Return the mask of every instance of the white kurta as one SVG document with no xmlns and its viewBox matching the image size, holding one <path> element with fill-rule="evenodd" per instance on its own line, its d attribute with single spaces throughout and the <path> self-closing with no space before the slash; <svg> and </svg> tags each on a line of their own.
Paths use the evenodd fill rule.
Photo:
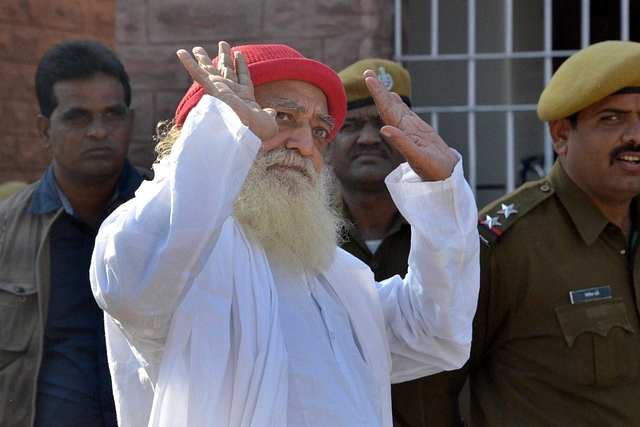
<svg viewBox="0 0 640 427">
<path fill-rule="evenodd" d="M 142 184 L 135 198 L 121 206 L 104 222 L 97 237 L 90 275 L 96 300 L 105 311 L 114 390 L 121 426 L 143 426 L 150 411 L 149 426 L 288 426 L 289 363 L 283 323 L 291 321 L 278 307 L 278 291 L 269 261 L 261 245 L 250 238 L 231 216 L 233 204 L 261 143 L 226 104 L 206 95 L 190 114 L 169 158 L 156 167 L 156 179 Z M 353 363 L 353 353 L 362 359 L 365 375 L 344 377 L 358 399 L 371 399 L 361 407 L 375 409 L 376 425 L 391 426 L 390 382 L 400 382 L 462 366 L 468 357 L 479 283 L 477 212 L 472 192 L 465 181 L 460 161 L 449 180 L 425 183 L 404 163 L 385 180 L 398 208 L 412 226 L 412 242 L 408 273 L 403 281 L 398 275 L 378 284 L 367 266 L 338 248 L 335 263 L 326 271 L 315 275 L 310 282 L 322 283 L 332 309 L 347 312 L 355 348 L 344 349 L 346 363 Z M 136 370 L 122 341 L 127 338 L 149 379 Z M 310 391 L 308 396 L 296 396 L 297 411 L 315 396 Z M 345 340 L 344 328 L 332 318 L 324 327 L 340 327 Z M 153 385 L 154 395 L 150 396 L 145 380 Z M 323 425 L 323 419 L 310 420 L 310 425 Z"/>
</svg>

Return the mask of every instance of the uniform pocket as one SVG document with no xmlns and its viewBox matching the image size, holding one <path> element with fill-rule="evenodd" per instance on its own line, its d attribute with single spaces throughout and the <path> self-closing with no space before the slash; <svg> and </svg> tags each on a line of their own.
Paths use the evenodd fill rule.
<svg viewBox="0 0 640 427">
<path fill-rule="evenodd" d="M 6 283 L 0 283 L 0 370 L 2 370 L 22 354 L 26 352 L 30 344 L 37 326 L 37 295 L 33 293 L 28 294 L 25 288 L 36 288 L 31 286 L 27 287 Z"/>
<path fill-rule="evenodd" d="M 626 383 L 636 380 L 638 376 L 638 366 L 637 335 L 629 320 L 624 302 L 621 298 L 617 297 L 599 301 L 572 304 L 556 307 L 555 311 L 568 348 L 571 361 L 571 367 L 579 384 L 584 385 L 609 386 Z"/>
</svg>

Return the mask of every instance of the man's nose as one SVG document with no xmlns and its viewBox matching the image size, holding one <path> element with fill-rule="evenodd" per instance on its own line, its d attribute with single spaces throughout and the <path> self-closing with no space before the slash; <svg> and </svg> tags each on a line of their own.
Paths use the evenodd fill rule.
<svg viewBox="0 0 640 427">
<path fill-rule="evenodd" d="M 312 156 L 314 149 L 313 130 L 308 122 L 304 121 L 298 123 L 290 129 L 285 144 L 285 148 L 290 149 L 295 149 L 303 156 Z"/>
<path fill-rule="evenodd" d="M 98 139 L 102 139 L 106 137 L 108 133 L 107 125 L 104 121 L 103 117 L 101 115 L 97 115 L 87 127 L 86 136 Z"/>
<path fill-rule="evenodd" d="M 381 142 L 382 138 L 380 131 L 381 125 L 380 126 L 371 121 L 367 121 L 362 128 L 358 134 L 357 142 L 360 144 L 377 144 Z"/>
<path fill-rule="evenodd" d="M 623 142 L 627 144 L 636 145 L 640 145 L 640 114 L 636 114 L 633 119 L 628 128 L 623 136 Z"/>
</svg>

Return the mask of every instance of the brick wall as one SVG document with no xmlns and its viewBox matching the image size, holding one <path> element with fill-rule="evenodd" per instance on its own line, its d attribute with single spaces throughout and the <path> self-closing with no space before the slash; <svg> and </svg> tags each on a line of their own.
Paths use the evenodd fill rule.
<svg viewBox="0 0 640 427">
<path fill-rule="evenodd" d="M 0 183 L 10 180 L 24 180 L 30 182 L 38 179 L 51 160 L 49 153 L 41 146 L 35 126 L 35 118 L 39 112 L 35 96 L 34 83 L 35 70 L 39 59 L 50 46 L 69 39 L 90 38 L 104 43 L 111 48 L 115 48 L 115 0 L 1 0 L 0 6 Z"/>
<path fill-rule="evenodd" d="M 152 136 L 159 121 L 171 119 L 179 101 L 190 84 L 190 78 L 175 56 L 176 49 L 202 45 L 213 53 L 218 40 L 226 40 L 233 45 L 256 43 L 286 43 L 307 56 L 321 61 L 338 70 L 361 58 L 376 56 L 389 58 L 392 54 L 393 0 L 210 0 L 1 0 L 0 5 L 0 160 L 0 183 L 10 180 L 25 180 L 29 182 L 38 179 L 51 160 L 49 153 L 41 147 L 35 127 L 35 118 L 38 112 L 34 89 L 34 75 L 38 60 L 51 45 L 70 39 L 88 38 L 100 41 L 115 49 L 123 61 L 132 81 L 133 107 L 136 111 L 136 124 L 129 156 L 135 165 L 150 166 L 154 159 Z"/>
<path fill-rule="evenodd" d="M 196 45 L 204 46 L 210 53 L 214 53 L 218 40 L 226 40 L 232 45 L 259 43 L 286 43 L 309 57 L 321 61 L 338 71 L 358 59 L 374 56 L 387 57 L 392 56 L 393 16 L 393 0 L 129 0 L 118 0 L 116 18 L 117 52 L 123 61 L 132 79 L 133 105 L 136 110 L 137 123 L 131 148 L 130 157 L 135 164 L 149 166 L 154 160 L 152 136 L 159 121 L 173 118 L 176 107 L 192 80 L 174 55 L 178 48 L 190 48 Z"/>
</svg>

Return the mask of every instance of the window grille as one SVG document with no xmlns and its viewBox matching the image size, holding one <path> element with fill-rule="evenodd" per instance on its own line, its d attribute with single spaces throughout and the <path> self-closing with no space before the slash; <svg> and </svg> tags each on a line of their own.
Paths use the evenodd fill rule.
<svg viewBox="0 0 640 427">
<path fill-rule="evenodd" d="M 546 127 L 536 116 L 537 99 L 559 64 L 567 57 L 589 44 L 608 39 L 636 40 L 640 34 L 639 0 L 619 0 L 619 9 L 616 0 L 483 0 L 395 0 L 394 58 L 411 72 L 413 91 L 413 110 L 426 120 L 449 144 L 463 154 L 467 178 L 481 207 L 523 183 L 546 174 L 554 163 L 554 153 Z M 601 13 L 611 14 L 612 9 L 617 13 L 603 22 Z M 617 28 L 611 33 L 612 21 Z M 574 46 L 566 47 L 574 39 Z"/>
</svg>

